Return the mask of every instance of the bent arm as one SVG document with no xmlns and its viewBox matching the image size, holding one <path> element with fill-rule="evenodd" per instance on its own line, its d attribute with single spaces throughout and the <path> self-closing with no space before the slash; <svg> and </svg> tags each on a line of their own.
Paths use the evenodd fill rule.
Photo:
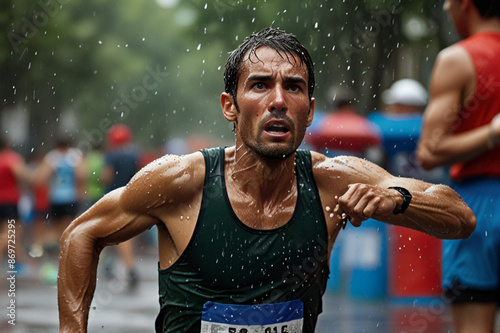
<svg viewBox="0 0 500 333">
<path fill-rule="evenodd" d="M 374 215 L 373 218 L 392 224 L 410 228 L 424 232 L 434 237 L 442 239 L 456 239 L 469 237 L 475 228 L 476 224 L 476 219 L 474 214 L 457 193 L 449 187 L 444 185 L 436 185 L 422 182 L 412 179 L 408 179 L 392 177 L 385 180 L 379 186 L 387 191 L 387 187 L 398 186 L 408 189 L 412 196 L 412 199 L 408 208 L 404 213 L 396 215 L 392 211 L 383 216 Z M 399 208 L 402 202 L 402 195 L 394 190 L 389 190 L 391 196 L 396 200 L 395 211 Z"/>
<path fill-rule="evenodd" d="M 444 185 L 436 185 L 413 179 L 392 176 L 383 169 L 373 163 L 353 157 L 344 157 L 329 159 L 325 158 L 323 162 L 317 164 L 315 168 L 320 170 L 315 173 L 324 176 L 319 178 L 321 182 L 329 182 L 329 188 L 338 188 L 339 197 L 338 201 L 339 213 L 345 213 L 353 225 L 358 226 L 366 219 L 371 218 L 384 222 L 421 231 L 437 238 L 467 238 L 475 228 L 476 218 L 472 211 L 455 191 Z M 400 209 L 404 200 L 403 196 L 397 191 L 388 187 L 402 187 L 408 190 L 412 196 L 411 202 L 405 212 L 395 216 L 394 212 Z"/>
<path fill-rule="evenodd" d="M 104 196 L 101 200 L 70 224 L 62 235 L 60 249 L 58 288 L 58 301 L 60 325 L 60 332 L 86 332 L 89 311 L 96 284 L 96 278 L 97 266 L 100 252 L 106 245 L 115 244 L 126 240 L 144 231 L 159 221 L 153 217 L 139 212 L 132 212 L 124 206 L 124 194 L 125 188 L 120 188 Z"/>
<path fill-rule="evenodd" d="M 454 46 L 441 52 L 435 63 L 430 83 L 429 102 L 424 114 L 424 121 L 417 151 L 417 159 L 424 169 L 432 169 L 439 166 L 448 165 L 460 161 L 469 160 L 491 148 L 490 147 L 492 128 L 490 124 L 475 128 L 465 132 L 453 134 L 452 130 L 457 126 L 459 121 L 467 121 L 459 117 L 460 112 L 468 113 L 467 107 L 462 108 L 470 103 L 474 95 L 475 85 L 476 80 L 474 67 L 468 55 L 464 49 L 458 46 Z"/>
</svg>

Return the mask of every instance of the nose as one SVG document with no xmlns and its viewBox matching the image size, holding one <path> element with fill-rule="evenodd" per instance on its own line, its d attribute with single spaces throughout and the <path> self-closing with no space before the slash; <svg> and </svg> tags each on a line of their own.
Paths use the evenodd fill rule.
<svg viewBox="0 0 500 333">
<path fill-rule="evenodd" d="M 284 89 L 279 85 L 277 85 L 273 90 L 272 98 L 270 103 L 269 106 L 269 111 L 271 112 L 280 111 L 285 112 L 288 110 L 285 93 L 286 95 L 286 93 Z"/>
</svg>

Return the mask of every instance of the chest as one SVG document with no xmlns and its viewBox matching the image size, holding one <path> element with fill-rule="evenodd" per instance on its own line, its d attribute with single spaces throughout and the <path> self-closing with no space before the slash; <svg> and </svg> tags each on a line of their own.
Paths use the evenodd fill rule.
<svg viewBox="0 0 500 333">
<path fill-rule="evenodd" d="M 232 208 L 224 201 L 215 200 L 212 204 L 207 205 L 200 218 L 189 252 L 189 262 L 193 270 L 199 272 L 204 281 L 216 283 L 218 287 L 228 288 L 243 287 L 236 282 L 244 281 L 245 287 L 279 283 L 285 273 L 290 276 L 296 276 L 296 270 L 309 264 L 314 268 L 321 263 L 322 268 L 328 255 L 328 241 L 324 221 L 310 212 L 305 211 L 301 208 L 296 209 L 284 224 L 273 229 L 265 230 L 252 228 L 238 218 Z"/>
<path fill-rule="evenodd" d="M 238 221 L 250 228 L 261 230 L 269 230 L 281 227 L 288 223 L 292 218 L 297 207 L 297 194 L 296 190 L 291 191 L 283 196 L 274 200 L 270 200 L 266 201 L 238 190 L 228 187 L 226 204 L 233 213 Z"/>
</svg>

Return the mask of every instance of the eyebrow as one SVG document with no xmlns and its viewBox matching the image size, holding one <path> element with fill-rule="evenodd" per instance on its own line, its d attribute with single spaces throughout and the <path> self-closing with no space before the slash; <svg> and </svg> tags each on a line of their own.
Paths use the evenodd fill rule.
<svg viewBox="0 0 500 333">
<path fill-rule="evenodd" d="M 254 74 L 256 75 L 251 75 L 247 78 L 246 82 L 255 81 L 271 81 L 272 77 L 268 75 L 260 75 Z M 288 83 L 298 83 L 307 84 L 305 80 L 301 77 L 295 76 L 289 76 L 291 77 L 286 77 L 284 81 Z"/>
</svg>

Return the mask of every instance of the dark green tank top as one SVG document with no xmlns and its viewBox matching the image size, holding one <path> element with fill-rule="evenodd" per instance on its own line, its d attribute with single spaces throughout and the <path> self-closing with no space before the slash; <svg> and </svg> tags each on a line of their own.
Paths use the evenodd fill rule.
<svg viewBox="0 0 500 333">
<path fill-rule="evenodd" d="M 205 302 L 210 301 L 228 304 L 262 304 L 282 302 L 300 299 L 304 307 L 304 332 L 313 332 L 318 316 L 322 310 L 321 298 L 325 290 L 329 273 L 328 262 L 328 238 L 326 224 L 317 188 L 312 173 L 310 151 L 298 150 L 296 154 L 296 170 L 298 189 L 297 203 L 292 217 L 284 226 L 270 230 L 259 230 L 248 227 L 237 218 L 230 204 L 225 186 L 224 171 L 224 147 L 202 150 L 206 166 L 206 172 L 200 214 L 192 237 L 186 249 L 175 263 L 167 269 L 159 271 L 159 297 L 161 310 L 156 320 L 156 332 L 200 332 L 202 308 Z"/>
</svg>

